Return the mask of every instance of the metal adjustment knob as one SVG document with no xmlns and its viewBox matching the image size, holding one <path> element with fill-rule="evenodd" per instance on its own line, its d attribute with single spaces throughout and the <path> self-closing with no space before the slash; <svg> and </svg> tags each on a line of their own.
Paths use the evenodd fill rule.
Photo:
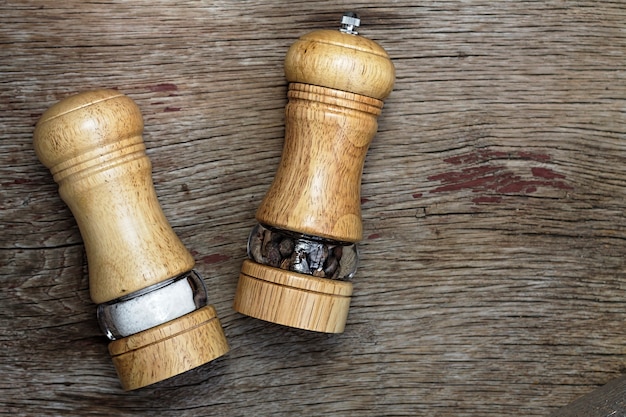
<svg viewBox="0 0 626 417">
<path fill-rule="evenodd" d="M 340 31 L 345 33 L 357 35 L 359 33 L 355 30 L 360 26 L 360 19 L 357 13 L 349 11 L 343 14 L 341 21 L 341 26 Z"/>
</svg>

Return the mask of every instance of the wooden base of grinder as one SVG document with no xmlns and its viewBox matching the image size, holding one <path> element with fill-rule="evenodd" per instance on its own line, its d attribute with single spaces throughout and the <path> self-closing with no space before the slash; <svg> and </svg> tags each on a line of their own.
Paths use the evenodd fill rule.
<svg viewBox="0 0 626 417">
<path fill-rule="evenodd" d="M 134 390 L 161 381 L 209 362 L 227 353 L 229 348 L 215 310 L 212 306 L 206 306 L 193 312 L 155 327 L 109 343 L 109 351 L 124 390 Z"/>
<path fill-rule="evenodd" d="M 258 264 L 248 259 L 243 263 L 234 302 L 234 309 L 243 314 L 259 319 L 292 327 L 314 331 L 330 333 L 340 333 L 344 330 L 349 308 L 353 285 L 349 282 L 316 277 Z"/>
</svg>

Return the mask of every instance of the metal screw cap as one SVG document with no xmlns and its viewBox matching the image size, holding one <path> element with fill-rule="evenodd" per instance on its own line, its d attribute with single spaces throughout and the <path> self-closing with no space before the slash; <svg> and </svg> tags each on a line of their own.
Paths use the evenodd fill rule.
<svg viewBox="0 0 626 417">
<path fill-rule="evenodd" d="M 341 21 L 341 26 L 340 31 L 345 33 L 352 34 L 359 34 L 356 30 L 360 25 L 360 19 L 357 13 L 350 11 L 343 14 Z"/>
</svg>

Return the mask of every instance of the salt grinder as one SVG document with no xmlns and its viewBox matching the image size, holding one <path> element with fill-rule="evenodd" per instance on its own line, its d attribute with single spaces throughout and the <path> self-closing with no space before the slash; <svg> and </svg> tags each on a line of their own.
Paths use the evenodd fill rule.
<svg viewBox="0 0 626 417">
<path fill-rule="evenodd" d="M 300 37 L 289 49 L 285 61 L 285 74 L 289 83 L 284 145 L 281 161 L 273 182 L 256 213 L 258 224 L 251 232 L 248 242 L 248 258 L 242 265 L 234 305 L 236 311 L 260 319 L 288 326 L 320 332 L 339 333 L 344 330 L 353 286 L 348 280 L 355 274 L 358 259 L 356 243 L 362 239 L 360 204 L 361 175 L 367 150 L 377 130 L 377 116 L 381 113 L 383 101 L 391 92 L 395 77 L 394 67 L 386 51 L 376 43 L 356 34 L 360 21 L 355 13 L 345 13 L 340 30 L 318 30 Z"/>
<path fill-rule="evenodd" d="M 214 308 L 207 304 L 207 294 L 202 278 L 193 270 L 194 260 L 172 229 L 165 217 L 157 200 L 151 177 L 151 163 L 146 154 L 142 138 L 143 122 L 139 108 L 130 98 L 114 90 L 100 90 L 81 93 L 60 101 L 45 112 L 37 124 L 34 135 L 34 145 L 38 158 L 50 170 L 59 186 L 59 193 L 74 215 L 83 239 L 88 261 L 90 296 L 97 306 L 98 321 L 110 342 L 109 351 L 124 390 L 133 390 L 168 378 L 206 363 L 226 353 L 228 346 Z"/>
</svg>

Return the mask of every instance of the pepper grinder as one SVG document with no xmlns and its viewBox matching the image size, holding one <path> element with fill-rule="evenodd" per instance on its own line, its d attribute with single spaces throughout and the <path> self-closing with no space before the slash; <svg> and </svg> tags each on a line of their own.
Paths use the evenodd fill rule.
<svg viewBox="0 0 626 417">
<path fill-rule="evenodd" d="M 74 215 L 83 238 L 89 269 L 90 296 L 96 304 L 99 324 L 110 341 L 109 351 L 124 390 L 133 390 L 168 378 L 206 363 L 226 353 L 228 346 L 215 309 L 207 303 L 207 292 L 202 278 L 193 270 L 194 260 L 172 229 L 165 217 L 157 200 L 151 177 L 151 163 L 146 154 L 142 138 L 143 122 L 139 108 L 130 98 L 114 90 L 100 90 L 81 93 L 67 98 L 54 105 L 41 116 L 34 133 L 34 147 L 39 160 L 49 168 L 59 186 L 59 193 Z"/>
<path fill-rule="evenodd" d="M 281 160 L 273 182 L 256 212 L 257 223 L 248 239 L 248 259 L 243 262 L 235 297 L 234 310 L 249 316 L 292 327 L 328 333 L 342 333 L 345 327 L 353 286 L 348 280 L 355 274 L 358 258 L 356 243 L 362 239 L 360 192 L 362 170 L 368 148 L 377 130 L 377 119 L 383 107 L 383 101 L 391 92 L 395 77 L 394 67 L 386 51 L 375 42 L 358 35 L 356 29 L 361 22 L 355 12 L 343 14 L 341 30 L 317 30 L 301 37 L 289 48 L 285 62 L 285 75 L 289 83 L 284 145 Z"/>
</svg>

